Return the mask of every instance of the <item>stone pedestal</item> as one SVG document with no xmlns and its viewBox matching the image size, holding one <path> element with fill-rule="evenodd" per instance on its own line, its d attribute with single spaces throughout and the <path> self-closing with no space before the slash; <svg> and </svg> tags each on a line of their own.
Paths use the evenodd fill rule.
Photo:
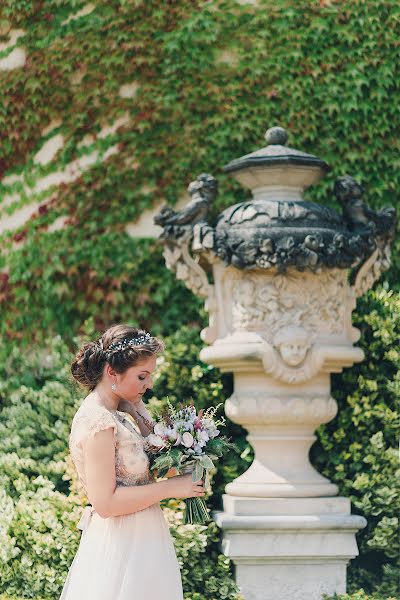
<svg viewBox="0 0 400 600">
<path fill-rule="evenodd" d="M 224 494 L 223 503 L 224 511 L 214 513 L 214 519 L 224 531 L 223 552 L 233 560 L 236 567 L 236 580 L 246 600 L 321 600 L 323 594 L 345 593 L 346 567 L 350 559 L 358 554 L 355 533 L 367 523 L 363 517 L 350 515 L 350 501 L 344 497 L 294 498 L 282 498 L 236 497 Z"/>
<path fill-rule="evenodd" d="M 191 198 L 186 208 L 178 213 L 165 206 L 155 220 L 163 229 L 166 264 L 193 292 L 204 298 L 211 319 L 201 338 L 209 345 L 199 353 L 202 360 L 234 375 L 234 393 L 225 403 L 226 416 L 248 430 L 247 439 L 254 449 L 255 458 L 248 470 L 226 486 L 222 511 L 214 513 L 214 518 L 223 531 L 223 551 L 236 564 L 236 577 L 246 600 L 322 600 L 323 594 L 344 593 L 346 588 L 346 564 L 358 554 L 355 533 L 367 524 L 363 517 L 351 515 L 349 499 L 337 497 L 338 487 L 317 472 L 309 462 L 309 450 L 315 439 L 315 430 L 335 417 L 338 408 L 330 389 L 330 375 L 363 359 L 363 352 L 354 346 L 360 334 L 352 325 L 351 318 L 357 296 L 365 292 L 389 265 L 390 245 L 394 236 L 395 216 L 393 208 L 374 213 L 362 200 L 362 187 L 349 176 L 339 177 L 333 190 L 343 213 L 303 200 L 303 190 L 318 181 L 330 167 L 321 159 L 286 146 L 287 133 L 279 127 L 267 131 L 267 146 L 231 162 L 223 169 L 252 191 L 251 199 L 228 208 L 220 214 L 214 226 L 207 221 L 207 211 L 217 192 L 217 183 L 211 175 L 201 174 L 188 188 Z"/>
<path fill-rule="evenodd" d="M 286 276 L 255 271 L 250 274 L 231 269 L 224 271 L 225 287 L 230 291 L 220 297 L 224 307 L 223 318 L 219 320 L 222 336 L 201 351 L 201 359 L 226 371 L 234 370 L 234 393 L 225 402 L 225 415 L 248 430 L 247 439 L 254 449 L 255 458 L 248 470 L 226 486 L 222 511 L 214 514 L 215 521 L 224 531 L 223 552 L 232 559 L 236 567 L 236 579 L 246 600 L 321 600 L 323 594 L 345 593 L 346 564 L 358 554 L 355 533 L 367 523 L 363 517 L 352 515 L 348 498 L 337 497 L 338 488 L 314 469 L 309 461 L 309 450 L 316 438 L 314 429 L 334 418 L 337 412 L 337 404 L 330 392 L 330 373 L 363 358 L 362 350 L 352 347 L 351 340 L 358 337 L 348 318 L 353 302 L 350 288 L 330 290 L 336 309 L 329 305 L 325 296 L 312 283 L 312 278 L 289 271 Z M 284 341 L 289 342 L 292 331 L 294 343 L 282 353 L 293 365 L 286 364 L 276 343 L 282 330 L 283 307 L 290 297 L 292 306 L 286 312 L 297 323 L 301 314 L 303 327 L 307 327 L 306 344 L 302 344 L 301 327 L 286 325 Z M 275 295 L 273 306 L 268 303 L 277 278 L 285 283 L 286 291 Z M 247 305 L 242 319 L 235 302 L 240 296 Z M 247 300 L 235 291 L 248 288 L 253 292 Z M 217 269 L 214 273 L 214 287 L 219 290 L 220 282 Z M 325 309 L 325 320 L 320 316 Z"/>
</svg>

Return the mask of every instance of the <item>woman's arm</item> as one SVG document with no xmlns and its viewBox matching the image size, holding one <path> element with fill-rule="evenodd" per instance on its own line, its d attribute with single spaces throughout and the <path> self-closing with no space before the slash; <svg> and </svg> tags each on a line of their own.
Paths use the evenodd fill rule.
<svg viewBox="0 0 400 600">
<path fill-rule="evenodd" d="M 126 487 L 116 487 L 114 434 L 112 428 L 100 431 L 87 440 L 84 448 L 85 470 L 86 485 L 89 501 L 100 516 L 104 518 L 134 513 L 144 509 L 166 498 L 182 498 L 198 496 L 204 496 L 204 488 L 201 481 L 193 483 L 191 475 L 178 476 L 158 482 L 142 485 Z"/>
</svg>

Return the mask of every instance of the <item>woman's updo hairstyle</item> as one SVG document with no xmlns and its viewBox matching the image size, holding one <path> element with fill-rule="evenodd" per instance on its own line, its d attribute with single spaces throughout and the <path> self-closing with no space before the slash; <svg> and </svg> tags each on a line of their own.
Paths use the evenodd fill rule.
<svg viewBox="0 0 400 600">
<path fill-rule="evenodd" d="M 97 341 L 87 343 L 80 349 L 71 365 L 71 373 L 78 382 L 92 391 L 100 381 L 107 361 L 117 373 L 121 374 L 131 367 L 139 364 L 154 355 L 164 351 L 164 345 L 162 341 L 152 336 L 144 330 L 121 324 L 110 327 Z"/>
</svg>

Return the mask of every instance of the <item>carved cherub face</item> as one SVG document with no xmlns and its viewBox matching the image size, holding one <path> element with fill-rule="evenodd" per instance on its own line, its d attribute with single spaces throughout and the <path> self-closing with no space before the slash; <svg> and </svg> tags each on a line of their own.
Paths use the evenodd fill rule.
<svg viewBox="0 0 400 600">
<path fill-rule="evenodd" d="M 275 335 L 274 342 L 274 346 L 276 347 L 285 363 L 290 366 L 295 367 L 301 364 L 304 360 L 308 351 L 312 344 L 311 336 L 303 329 L 299 327 L 289 327 L 284 328 Z"/>
<path fill-rule="evenodd" d="M 288 342 L 280 345 L 279 350 L 282 358 L 284 362 L 290 366 L 298 366 L 304 359 L 306 355 L 308 350 L 308 346 L 303 343 L 298 343 L 294 342 L 290 343 Z"/>
</svg>

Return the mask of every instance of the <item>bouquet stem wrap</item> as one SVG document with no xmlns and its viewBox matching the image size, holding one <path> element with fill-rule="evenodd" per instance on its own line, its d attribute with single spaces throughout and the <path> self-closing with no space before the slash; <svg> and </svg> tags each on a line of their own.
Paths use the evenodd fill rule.
<svg viewBox="0 0 400 600">
<path fill-rule="evenodd" d="M 185 524 L 207 524 L 211 519 L 210 515 L 203 497 L 185 498 L 185 505 L 184 520 Z M 182 474 L 192 474 L 193 481 L 197 481 L 198 479 L 195 475 L 195 466 L 193 463 L 184 465 L 181 470 Z M 207 471 L 206 474 L 202 479 L 203 483 L 205 478 L 207 478 Z"/>
</svg>

